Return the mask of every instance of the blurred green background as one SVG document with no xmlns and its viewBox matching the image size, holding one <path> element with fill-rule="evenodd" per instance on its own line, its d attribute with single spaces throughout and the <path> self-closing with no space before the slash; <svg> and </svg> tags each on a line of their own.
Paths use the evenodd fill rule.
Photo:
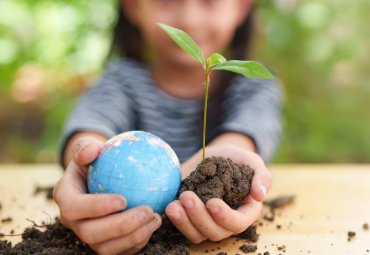
<svg viewBox="0 0 370 255">
<path fill-rule="evenodd" d="M 370 163 L 370 28 L 370 0 L 306 0 L 257 0 L 256 29 L 251 58 L 264 62 L 273 67 L 285 86 L 286 98 L 284 113 L 284 136 L 274 162 L 351 163 Z M 116 0 L 41 0 L 0 0 L 0 161 L 9 163 L 56 162 L 60 134 L 64 121 L 74 102 L 101 72 L 109 50 L 112 27 L 116 20 Z"/>
</svg>

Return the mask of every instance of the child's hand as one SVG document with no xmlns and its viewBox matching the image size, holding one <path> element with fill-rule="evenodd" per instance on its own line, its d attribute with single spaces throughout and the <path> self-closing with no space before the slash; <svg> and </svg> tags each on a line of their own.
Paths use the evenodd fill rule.
<svg viewBox="0 0 370 255">
<path fill-rule="evenodd" d="M 139 251 L 145 246 L 152 234 L 161 225 L 161 217 L 157 214 L 153 213 L 152 209 L 146 206 L 141 206 L 121 212 L 126 206 L 125 198 L 119 195 L 107 194 L 87 194 L 86 181 L 88 165 L 97 157 L 100 144 L 89 140 L 85 140 L 75 143 L 81 145 L 75 151 L 74 158 L 68 166 L 64 175 L 54 187 L 54 198 L 60 209 L 60 220 L 62 224 L 74 231 L 79 238 L 100 254 L 133 254 Z"/>
<path fill-rule="evenodd" d="M 257 154 L 231 145 L 217 146 L 207 147 L 207 157 L 212 156 L 223 156 L 232 159 L 234 162 L 251 166 L 255 171 L 252 183 L 251 193 L 247 196 L 242 204 L 235 210 L 231 209 L 227 204 L 220 199 L 215 198 L 208 200 L 205 206 L 196 194 L 190 191 L 183 192 L 177 200 L 168 205 L 166 209 L 166 213 L 172 222 L 191 242 L 198 243 L 208 239 L 214 241 L 218 241 L 228 237 L 242 232 L 259 219 L 262 209 L 262 203 L 266 196 L 267 191 L 271 188 L 272 178 L 263 161 Z M 195 156 L 185 163 L 185 168 L 190 166 L 195 170 L 195 162 L 200 162 L 199 154 Z M 189 173 L 188 169 L 184 169 L 186 173 Z"/>
</svg>

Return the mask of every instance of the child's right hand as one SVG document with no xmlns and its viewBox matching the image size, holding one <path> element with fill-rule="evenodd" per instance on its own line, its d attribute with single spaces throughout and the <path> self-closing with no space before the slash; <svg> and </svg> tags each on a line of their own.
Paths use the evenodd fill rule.
<svg viewBox="0 0 370 255">
<path fill-rule="evenodd" d="M 127 204 L 123 196 L 111 194 L 87 194 L 86 182 L 88 166 L 97 156 L 99 148 L 101 144 L 85 139 L 78 142 L 79 148 L 76 148 L 73 159 L 69 164 L 64 175 L 55 186 L 53 194 L 54 198 L 60 209 L 60 220 L 62 224 L 68 228 L 72 229 L 79 238 L 86 243 L 99 254 L 133 254 L 139 251 L 145 246 L 152 234 L 161 224 L 161 217 L 153 212 L 151 208 L 147 206 L 141 206 L 123 211 Z"/>
</svg>

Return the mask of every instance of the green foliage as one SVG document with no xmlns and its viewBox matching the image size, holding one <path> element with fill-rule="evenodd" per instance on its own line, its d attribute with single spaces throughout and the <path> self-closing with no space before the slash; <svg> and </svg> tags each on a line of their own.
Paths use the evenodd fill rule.
<svg viewBox="0 0 370 255">
<path fill-rule="evenodd" d="M 273 78 L 273 75 L 262 65 L 254 61 L 241 61 L 233 60 L 227 61 L 221 54 L 217 53 L 212 53 L 205 62 L 204 56 L 199 47 L 192 39 L 189 35 L 180 29 L 174 28 L 164 24 L 158 24 L 182 49 L 201 63 L 203 67 L 205 75 L 205 95 L 204 106 L 203 135 L 202 139 L 203 149 L 203 162 L 205 162 L 205 150 L 207 114 L 208 97 L 210 74 L 212 70 L 222 70 L 234 72 L 251 78 Z"/>
<path fill-rule="evenodd" d="M 158 24 L 171 38 L 173 40 L 186 52 L 200 63 L 201 63 L 204 69 L 206 68 L 206 63 L 205 58 L 202 51 L 189 35 L 185 33 L 185 32 L 181 30 L 164 24 L 158 23 Z"/>
<path fill-rule="evenodd" d="M 370 74 L 368 70 L 370 55 L 370 31 L 366 25 L 370 23 L 369 0 L 285 1 L 259 0 L 255 9 L 256 28 L 248 58 L 262 61 L 272 67 L 284 86 L 286 95 L 284 114 L 285 123 L 283 140 L 274 162 L 341 162 L 370 163 L 370 124 L 368 110 L 370 106 Z M 109 49 L 111 28 L 115 22 L 117 1 L 85 0 L 45 0 L 41 1 L 21 0 L 0 0 L 0 138 L 2 142 L 0 149 L 0 162 L 55 162 L 62 125 L 74 102 L 102 69 Z M 212 55 L 208 60 L 211 67 L 224 61 L 219 55 Z M 19 100 L 21 94 L 30 95 L 32 91 L 36 95 L 27 102 Z"/>
<path fill-rule="evenodd" d="M 274 78 L 273 76 L 264 66 L 257 62 L 253 61 L 247 61 L 229 60 L 216 65 L 211 69 L 216 70 L 224 70 L 233 72 L 244 75 L 245 76 L 251 78 L 261 78 L 270 79 Z"/>
<path fill-rule="evenodd" d="M 218 66 L 223 63 L 227 61 L 221 54 L 217 53 L 213 53 L 212 55 L 211 53 L 211 57 L 210 55 L 208 59 L 208 64 L 210 68 L 214 69 L 214 68 L 217 64 Z"/>
</svg>

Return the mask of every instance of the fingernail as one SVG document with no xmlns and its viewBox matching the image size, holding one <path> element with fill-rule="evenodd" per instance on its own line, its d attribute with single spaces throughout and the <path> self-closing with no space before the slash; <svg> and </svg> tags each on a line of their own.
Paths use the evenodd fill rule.
<svg viewBox="0 0 370 255">
<path fill-rule="evenodd" d="M 192 200 L 192 199 L 189 198 L 185 200 L 183 204 L 185 207 L 189 209 L 193 208 L 194 204 Z"/>
<path fill-rule="evenodd" d="M 149 215 L 148 214 L 146 211 L 143 210 L 139 212 L 137 216 L 139 221 L 143 222 L 147 222 L 148 220 Z"/>
<path fill-rule="evenodd" d="M 262 195 L 263 193 L 263 198 L 265 198 L 267 194 L 267 190 L 265 186 L 261 185 L 259 188 L 261 192 Z"/>
<path fill-rule="evenodd" d="M 159 219 L 158 221 L 157 217 L 153 217 L 153 219 L 148 223 L 146 225 L 149 229 L 153 231 L 157 229 L 159 224 Z"/>
<path fill-rule="evenodd" d="M 82 143 L 82 144 L 78 144 L 77 152 L 76 153 L 77 155 L 85 148 L 90 144 Z"/>
<path fill-rule="evenodd" d="M 112 209 L 116 211 L 124 209 L 125 203 L 123 200 L 118 199 L 114 199 L 111 201 L 111 205 Z"/>
<path fill-rule="evenodd" d="M 218 206 L 212 206 L 207 209 L 210 210 L 212 214 L 216 214 L 220 212 L 220 207 Z"/>
</svg>

